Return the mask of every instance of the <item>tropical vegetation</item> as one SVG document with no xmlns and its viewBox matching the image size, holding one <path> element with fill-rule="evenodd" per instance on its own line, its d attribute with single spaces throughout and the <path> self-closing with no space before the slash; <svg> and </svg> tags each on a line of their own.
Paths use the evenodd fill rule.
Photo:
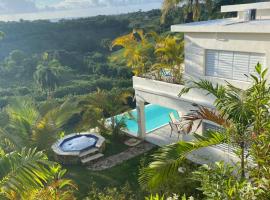
<svg viewBox="0 0 270 200">
<path fill-rule="evenodd" d="M 129 160 L 113 168 L 101 171 L 93 171 L 81 166 L 62 166 L 56 162 L 51 150 L 51 145 L 58 139 L 69 133 L 89 130 L 93 128 L 106 138 L 105 157 L 124 152 L 128 147 L 123 143 L 128 137 L 121 132 L 125 127 L 124 120 L 119 120 L 116 115 L 126 112 L 122 119 L 130 116 L 128 111 L 135 107 L 132 87 L 132 76 L 135 75 L 183 84 L 183 35 L 169 33 L 170 25 L 187 21 L 202 20 L 212 18 L 222 18 L 223 14 L 217 13 L 217 8 L 228 1 L 174 1 L 164 0 L 163 10 L 156 10 L 111 16 L 101 16 L 52 22 L 46 20 L 11 22 L 0 22 L 0 107 L 0 199 L 60 199 L 152 199 L 248 199 L 252 198 L 269 199 L 270 180 L 269 129 L 269 88 L 266 78 L 266 73 L 259 64 L 256 68 L 257 74 L 249 76 L 254 84 L 246 90 L 236 88 L 231 85 L 223 86 L 219 85 L 215 86 L 206 81 L 194 82 L 182 94 L 194 88 L 205 90 L 216 97 L 216 111 L 202 106 L 184 118 L 194 126 L 193 122 L 207 119 L 219 125 L 220 129 L 214 131 L 209 130 L 202 136 L 195 134 L 195 140 L 191 142 L 182 142 L 160 149 L 156 149 Z M 221 163 L 210 166 L 200 166 L 185 159 L 187 155 L 197 149 L 223 142 L 235 146 L 239 151 L 235 152 L 241 160 L 238 168 Z M 250 167 L 247 157 L 251 158 L 256 167 Z M 166 79 L 165 74 L 170 74 L 171 80 Z M 238 3 L 242 1 L 234 1 L 228 3 Z"/>
<path fill-rule="evenodd" d="M 202 186 L 200 188 L 205 196 L 205 199 L 250 199 L 251 197 L 257 199 L 265 199 L 269 198 L 269 192 L 265 189 L 269 187 L 268 174 L 264 169 L 268 166 L 267 162 L 260 162 L 259 160 L 268 156 L 265 153 L 270 150 L 268 145 L 258 146 L 258 144 L 262 145 L 262 139 L 265 143 L 268 133 L 268 125 L 270 122 L 268 106 L 270 102 L 269 93 L 270 88 L 266 79 L 267 69 L 263 69 L 259 62 L 255 68 L 256 74 L 250 74 L 250 78 L 253 84 L 248 89 L 241 89 L 234 86 L 229 83 L 225 86 L 217 84 L 204 80 L 198 82 L 192 81 L 189 86 L 181 91 L 180 96 L 195 88 L 203 90 L 215 97 L 215 110 L 200 106 L 192 113 L 184 117 L 187 120 L 192 122 L 199 121 L 199 126 L 203 120 L 211 121 L 221 127 L 216 130 L 206 130 L 202 136 L 195 133 L 195 140 L 190 142 L 181 141 L 177 143 L 164 148 L 154 155 L 154 161 L 150 163 L 147 167 L 141 170 L 140 182 L 146 188 L 153 189 L 162 184 L 172 177 L 179 176 L 178 171 L 184 159 L 193 152 L 204 147 L 212 146 L 223 143 L 236 147 L 235 154 L 239 156 L 239 165 L 232 167 L 220 163 L 213 167 L 207 166 L 198 170 L 195 174 L 196 180 L 200 181 Z M 258 153 L 258 147 L 263 152 L 260 156 Z M 219 188 L 215 190 L 215 185 Z M 265 172 L 264 176 L 261 172 Z M 259 168 L 253 166 L 260 166 Z"/>
<path fill-rule="evenodd" d="M 116 38 L 112 43 L 112 47 L 116 47 L 120 46 L 123 49 L 117 50 L 111 57 L 111 61 L 119 63 L 124 63 L 132 69 L 133 73 L 137 76 L 147 77 L 151 77 L 159 80 L 163 80 L 175 83 L 183 83 L 183 63 L 184 57 L 183 52 L 184 44 L 181 35 L 175 35 L 175 36 L 168 34 L 160 35 L 155 32 L 144 33 L 144 31 L 140 29 L 138 30 L 134 29 L 132 33 Z M 165 79 L 166 74 L 170 74 L 172 78 L 169 80 Z"/>
</svg>

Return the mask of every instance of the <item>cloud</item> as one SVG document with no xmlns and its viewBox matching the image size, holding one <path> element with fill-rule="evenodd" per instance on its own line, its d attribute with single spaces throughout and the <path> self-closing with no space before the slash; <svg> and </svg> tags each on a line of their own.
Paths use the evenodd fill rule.
<svg viewBox="0 0 270 200">
<path fill-rule="evenodd" d="M 156 2 L 161 2 L 162 0 L 120 0 L 62 0 L 62 1 L 56 4 L 52 5 L 52 7 L 59 9 L 75 9 L 82 8 L 95 7 L 114 6 L 122 6 L 129 5 L 144 4 Z"/>
<path fill-rule="evenodd" d="M 142 7 L 147 4 L 154 3 L 161 3 L 163 0 L 0 0 L 0 15 L 7 15 L 27 13 L 39 13 L 42 11 L 54 11 L 83 9 L 94 8 L 108 7 L 119 6 L 123 6 L 142 5 Z"/>
<path fill-rule="evenodd" d="M 38 9 L 35 3 L 31 0 L 0 0 L 0 14 L 8 14 L 21 13 L 25 13 L 34 12 L 38 11 Z"/>
</svg>

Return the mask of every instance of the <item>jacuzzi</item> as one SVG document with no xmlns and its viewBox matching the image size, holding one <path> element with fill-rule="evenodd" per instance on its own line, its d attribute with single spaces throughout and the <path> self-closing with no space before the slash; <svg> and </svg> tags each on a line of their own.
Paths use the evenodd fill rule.
<svg viewBox="0 0 270 200">
<path fill-rule="evenodd" d="M 94 135 L 90 134 L 81 134 L 79 135 L 75 135 L 67 138 L 62 141 L 59 145 L 59 147 L 62 151 L 67 152 L 81 151 L 89 149 L 95 147 L 96 144 L 99 138 Z"/>
<path fill-rule="evenodd" d="M 94 133 L 82 132 L 84 133 L 75 133 L 67 135 L 59 140 L 55 143 L 52 146 L 52 150 L 54 151 L 55 155 L 55 159 L 59 162 L 63 164 L 79 164 L 83 158 L 91 154 L 92 155 L 95 153 L 99 153 L 103 151 L 104 149 L 105 143 L 105 139 L 101 135 Z"/>
</svg>

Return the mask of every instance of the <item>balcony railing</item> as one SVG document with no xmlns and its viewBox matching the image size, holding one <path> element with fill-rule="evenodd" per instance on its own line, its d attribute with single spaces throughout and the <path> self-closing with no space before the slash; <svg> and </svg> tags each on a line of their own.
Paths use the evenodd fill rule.
<svg viewBox="0 0 270 200">
<path fill-rule="evenodd" d="M 153 79 L 145 78 L 134 76 L 133 79 L 133 87 L 136 91 L 146 93 L 153 95 L 156 95 L 159 99 L 161 96 L 164 97 L 174 99 L 182 100 L 188 102 L 206 106 L 208 107 L 212 107 L 214 100 L 214 98 L 201 90 L 194 89 L 190 90 L 190 92 L 180 97 L 178 96 L 180 92 L 185 86 L 185 85 L 169 83 L 167 82 L 155 80 Z"/>
</svg>

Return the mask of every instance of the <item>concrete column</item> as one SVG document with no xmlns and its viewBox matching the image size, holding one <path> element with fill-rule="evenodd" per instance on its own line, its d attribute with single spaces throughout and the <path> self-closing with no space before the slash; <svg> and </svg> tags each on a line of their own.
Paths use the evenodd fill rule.
<svg viewBox="0 0 270 200">
<path fill-rule="evenodd" d="M 145 118 L 145 108 L 144 101 L 137 100 L 136 103 L 137 115 L 138 131 L 138 136 L 142 139 L 144 139 L 146 136 Z"/>
</svg>

